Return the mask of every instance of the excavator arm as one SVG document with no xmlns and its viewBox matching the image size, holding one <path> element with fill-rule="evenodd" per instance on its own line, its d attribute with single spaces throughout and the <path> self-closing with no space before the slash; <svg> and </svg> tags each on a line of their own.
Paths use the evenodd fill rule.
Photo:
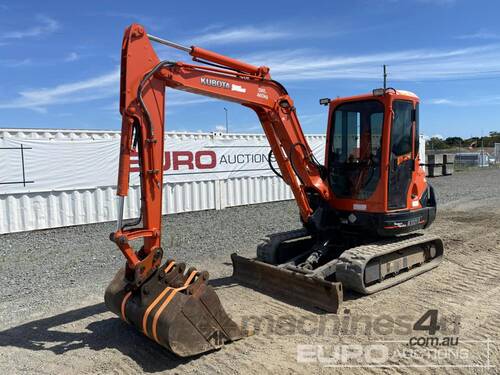
<svg viewBox="0 0 500 375">
<path fill-rule="evenodd" d="M 126 30 L 122 47 L 122 62 L 120 96 L 120 111 L 122 115 L 122 125 L 119 176 L 118 181 L 119 211 L 118 228 L 112 237 L 127 259 L 129 278 L 138 285 L 150 276 L 160 264 L 162 254 L 160 245 L 163 171 L 163 150 L 165 111 L 165 87 L 172 88 L 241 104 L 254 110 L 258 116 L 280 169 L 283 179 L 290 186 L 300 210 L 301 219 L 307 224 L 313 212 L 308 195 L 320 196 L 326 202 L 329 198 L 329 189 L 322 176 L 322 167 L 317 163 L 302 131 L 293 102 L 283 85 L 271 79 L 268 67 L 258 67 L 197 47 L 185 47 L 147 34 L 142 26 L 134 24 Z M 122 224 L 123 200 L 128 193 L 131 151 L 138 148 L 142 199 L 142 227 L 126 229 Z M 205 62 L 205 65 L 194 65 L 181 62 L 160 61 L 151 44 L 151 40 L 188 52 L 195 61 Z M 144 247 L 138 252 L 134 251 L 129 244 L 131 240 L 144 237 Z"/>
</svg>

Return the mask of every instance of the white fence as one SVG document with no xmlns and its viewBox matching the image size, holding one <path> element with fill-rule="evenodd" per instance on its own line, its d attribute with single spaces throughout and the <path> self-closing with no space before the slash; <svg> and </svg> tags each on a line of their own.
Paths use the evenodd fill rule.
<svg viewBox="0 0 500 375">
<path fill-rule="evenodd" d="M 0 129 L 0 233 L 6 233 L 110 221 L 116 219 L 115 196 L 116 174 L 120 133 L 115 131 Z M 163 213 L 167 214 L 210 209 L 222 209 L 226 207 L 292 199 L 291 192 L 284 182 L 270 171 L 265 158 L 254 158 L 250 160 L 245 160 L 231 168 L 205 175 L 202 170 L 195 178 L 189 173 L 180 173 L 182 168 L 166 175 L 163 196 Z M 225 147 L 221 155 L 231 156 L 236 160 L 235 155 L 266 155 L 269 150 L 265 136 L 253 134 L 165 133 L 166 144 L 183 146 L 195 144 L 211 147 Z M 90 154 L 84 158 L 91 158 L 90 162 L 78 163 L 81 158 L 80 151 L 97 143 L 104 144 L 108 141 L 113 162 L 96 165 L 104 157 L 100 153 L 94 161 Z M 137 176 L 132 176 L 130 192 L 126 200 L 125 218 L 138 217 L 140 208 L 140 198 Z M 318 159 L 323 161 L 325 136 L 313 135 L 307 137 Z M 109 179 L 109 184 L 96 186 L 92 181 L 86 180 L 81 174 L 98 175 L 100 180 L 104 177 Z M 254 147 L 251 151 L 238 152 L 242 147 Z M 77 166 L 71 164 L 75 158 Z M 73 182 L 74 186 L 67 188 Z"/>
<path fill-rule="evenodd" d="M 120 132 L 114 131 L 0 129 L 0 234 L 7 233 L 102 222 L 116 220 L 116 179 Z M 166 172 L 163 194 L 163 214 L 169 214 L 200 210 L 217 209 L 234 206 L 292 199 L 291 191 L 285 183 L 269 170 L 266 157 L 269 149 L 265 136 L 257 134 L 165 133 L 166 157 L 170 158 L 170 169 Z M 200 150 L 216 150 L 217 166 L 212 171 L 190 169 L 184 165 L 176 168 L 173 154 L 178 150 L 188 150 L 193 154 Z M 125 218 L 138 218 L 140 207 L 140 194 L 137 174 L 132 174 L 130 191 L 125 203 Z M 320 163 L 324 158 L 325 135 L 309 135 L 307 139 Z M 421 161 L 425 162 L 425 143 L 421 137 L 420 148 Z M 183 155 L 178 156 L 181 162 Z"/>
</svg>

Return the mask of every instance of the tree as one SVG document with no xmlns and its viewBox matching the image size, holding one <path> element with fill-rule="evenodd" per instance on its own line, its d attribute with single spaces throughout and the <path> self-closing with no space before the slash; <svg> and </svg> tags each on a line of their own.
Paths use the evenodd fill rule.
<svg viewBox="0 0 500 375">
<path fill-rule="evenodd" d="M 431 137 L 426 143 L 426 148 L 429 149 L 435 149 L 433 150 L 440 149 L 444 149 L 449 148 L 449 146 L 445 141 L 440 138 L 436 137 Z"/>
<path fill-rule="evenodd" d="M 450 147 L 455 147 L 459 146 L 463 143 L 463 139 L 460 137 L 449 137 L 445 139 L 445 143 Z"/>
</svg>

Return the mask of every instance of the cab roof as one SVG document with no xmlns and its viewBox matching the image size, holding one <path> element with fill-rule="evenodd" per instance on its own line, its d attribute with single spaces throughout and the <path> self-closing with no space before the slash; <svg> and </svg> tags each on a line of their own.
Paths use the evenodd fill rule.
<svg viewBox="0 0 500 375">
<path fill-rule="evenodd" d="M 411 99 L 415 99 L 419 100 L 418 96 L 414 93 L 410 91 L 404 90 L 398 90 L 390 88 L 385 90 L 385 95 L 398 96 L 405 97 Z M 348 97 L 341 97 L 333 99 L 331 102 L 364 100 L 369 99 L 376 97 L 379 97 L 379 95 L 375 95 L 372 91 L 371 93 L 362 94 Z M 384 89 L 379 89 L 382 90 Z"/>
</svg>

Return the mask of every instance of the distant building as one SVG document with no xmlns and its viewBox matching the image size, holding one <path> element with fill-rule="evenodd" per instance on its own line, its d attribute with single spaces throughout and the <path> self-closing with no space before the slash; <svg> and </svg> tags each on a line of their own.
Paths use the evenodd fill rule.
<svg viewBox="0 0 500 375">
<path fill-rule="evenodd" d="M 489 166 L 489 154 L 482 152 L 472 152 L 470 153 L 459 153 L 455 154 L 455 165 L 463 167 L 472 167 L 474 166 L 485 167 Z"/>
</svg>

